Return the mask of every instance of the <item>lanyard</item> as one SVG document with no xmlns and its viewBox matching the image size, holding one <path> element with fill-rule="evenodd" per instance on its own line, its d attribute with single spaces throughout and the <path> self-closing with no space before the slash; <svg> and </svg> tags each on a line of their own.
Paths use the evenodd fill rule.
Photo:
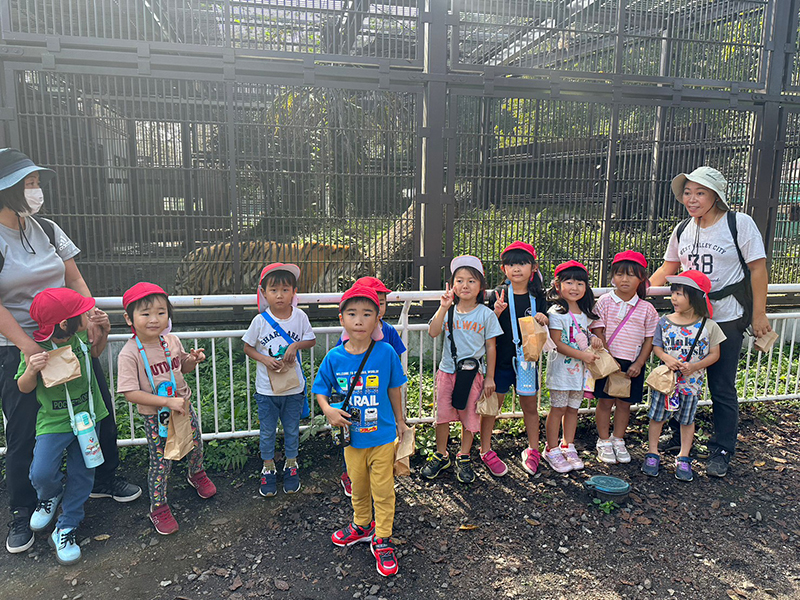
<svg viewBox="0 0 800 600">
<path fill-rule="evenodd" d="M 521 343 L 516 313 L 513 288 L 509 285 L 509 317 L 511 322 L 512 330 L 513 342 L 518 353 L 521 351 L 520 344 Z M 529 294 L 529 296 L 532 317 L 535 313 L 535 300 L 532 295 Z"/>
<path fill-rule="evenodd" d="M 134 334 L 134 338 L 136 342 L 144 363 L 145 371 L 151 385 L 152 391 L 154 395 L 157 395 L 157 389 L 152 374 L 150 365 L 145 351 L 138 337 Z M 173 390 L 177 390 L 177 387 L 172 367 L 169 348 L 163 336 L 159 336 L 159 339 L 165 354 Z"/>
<path fill-rule="evenodd" d="M 88 382 L 88 405 L 89 411 L 92 421 L 96 426 L 96 419 L 93 405 L 92 382 L 93 372 L 91 366 L 89 352 L 87 347 L 80 338 L 77 338 L 85 357 L 86 371 Z M 72 405 L 72 403 L 68 389 L 68 382 L 64 384 L 68 410 L 70 417 L 70 422 L 74 433 L 77 437 L 78 433 L 75 418 L 75 414 Z M 51 339 L 52 349 L 58 349 L 58 347 Z"/>
</svg>

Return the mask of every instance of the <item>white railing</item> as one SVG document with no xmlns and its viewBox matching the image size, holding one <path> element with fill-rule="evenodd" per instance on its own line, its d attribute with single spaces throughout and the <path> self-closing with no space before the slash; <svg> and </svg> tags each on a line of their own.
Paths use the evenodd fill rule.
<svg viewBox="0 0 800 600">
<path fill-rule="evenodd" d="M 200 421 L 205 421 L 203 438 L 207 440 L 258 436 L 257 411 L 253 397 L 253 361 L 244 356 L 240 341 L 245 329 L 208 331 L 174 332 L 187 347 L 204 346 L 211 366 L 211 377 L 203 380 L 197 367 L 193 387 L 193 399 Z M 771 351 L 766 354 L 754 351 L 752 337 L 746 336 L 745 368 L 739 374 L 740 403 L 800 399 L 800 372 L 798 354 L 800 312 L 770 313 L 769 319 L 779 338 Z M 432 423 L 434 419 L 434 394 L 433 377 L 440 358 L 441 337 L 434 340 L 427 334 L 427 323 L 409 323 L 409 315 L 412 304 L 438 302 L 442 291 L 399 292 L 388 295 L 388 303 L 403 303 L 401 315 L 396 328 L 408 349 L 401 360 L 410 380 L 403 393 L 404 411 L 410 423 Z M 251 295 L 172 297 L 171 302 L 177 307 L 251 306 L 255 315 L 255 297 Z M 336 344 L 341 331 L 339 326 L 319 326 L 313 328 L 317 338 L 316 346 L 304 354 L 304 362 L 310 366 L 309 386 L 315 375 L 315 368 L 326 352 Z M 120 424 L 119 445 L 145 445 L 141 423 L 133 405 L 116 402 L 127 411 L 127 427 Z M 116 382 L 116 355 L 131 335 L 124 333 L 111 335 L 103 359 L 113 394 Z M 340 294 L 299 294 L 300 304 L 337 305 Z M 510 397 L 500 418 L 517 418 L 522 416 L 516 397 Z M 121 309 L 121 299 L 117 297 L 97 298 L 98 306 L 105 309 Z M 800 285 L 770 285 L 770 294 L 800 293 Z M 244 363 L 244 382 L 234 380 L 234 364 Z M 208 408 L 201 399 L 208 395 L 214 416 L 203 418 Z M 652 288 L 651 295 L 658 296 L 668 294 L 668 288 Z M 312 415 L 319 413 L 310 394 Z M 594 408 L 582 408 L 581 413 L 594 413 Z M 218 386 L 221 377 L 227 379 L 227 385 Z M 217 351 L 221 344 L 224 349 L 221 360 Z M 633 406 L 635 410 L 645 409 L 644 403 Z M 594 291 L 598 295 L 608 290 L 598 289 Z"/>
</svg>

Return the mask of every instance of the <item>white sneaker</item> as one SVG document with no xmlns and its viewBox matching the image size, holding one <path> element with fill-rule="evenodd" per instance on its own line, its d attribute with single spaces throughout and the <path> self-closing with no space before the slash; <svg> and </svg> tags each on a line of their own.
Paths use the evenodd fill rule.
<svg viewBox="0 0 800 600">
<path fill-rule="evenodd" d="M 564 457 L 569 464 L 573 470 L 582 470 L 585 466 L 583 462 L 579 457 L 577 452 L 573 444 L 569 444 L 566 448 L 561 447 L 561 451 Z"/>
<path fill-rule="evenodd" d="M 607 464 L 614 464 L 618 463 L 611 440 L 604 440 L 598 439 L 596 445 L 597 456 L 600 462 Z"/>
<path fill-rule="evenodd" d="M 613 451 L 617 462 L 622 463 L 631 463 L 631 457 L 625 445 L 624 439 L 618 438 L 611 436 L 610 440 L 613 447 Z"/>
<path fill-rule="evenodd" d="M 557 447 L 550 450 L 546 450 L 544 457 L 545 460 L 552 469 L 558 473 L 565 473 L 573 470 L 572 465 L 567 461 L 560 448 Z"/>
</svg>

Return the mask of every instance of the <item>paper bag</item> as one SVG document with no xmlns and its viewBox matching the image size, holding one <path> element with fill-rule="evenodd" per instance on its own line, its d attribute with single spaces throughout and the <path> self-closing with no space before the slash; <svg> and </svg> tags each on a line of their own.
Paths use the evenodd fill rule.
<svg viewBox="0 0 800 600">
<path fill-rule="evenodd" d="M 758 351 L 765 353 L 769 351 L 772 347 L 779 337 L 777 333 L 773 331 L 770 331 L 764 335 L 760 337 L 755 341 L 754 346 Z"/>
<path fill-rule="evenodd" d="M 606 380 L 604 391 L 607 395 L 613 398 L 629 398 L 631 391 L 631 379 L 625 374 L 619 371 L 609 375 Z"/>
<path fill-rule="evenodd" d="M 80 363 L 73 351 L 71 346 L 64 346 L 59 348 L 48 351 L 49 358 L 45 367 L 40 373 L 45 387 L 49 388 L 58 385 L 64 384 L 77 378 L 81 377 L 81 370 Z"/>
<path fill-rule="evenodd" d="M 411 426 L 404 434 L 402 440 L 395 441 L 395 453 L 394 476 L 410 476 L 410 456 L 413 455 L 415 447 L 415 428 Z"/>
<path fill-rule="evenodd" d="M 607 350 L 603 349 L 599 350 L 592 350 L 598 358 L 592 363 L 586 363 L 586 366 L 594 378 L 596 380 L 604 378 L 611 374 L 620 370 L 620 366 Z"/>
<path fill-rule="evenodd" d="M 546 326 L 540 325 L 532 316 L 528 316 L 518 319 L 520 333 L 522 340 L 522 344 L 523 356 L 525 360 L 535 362 L 539 360 L 543 349 L 546 342 L 549 337 L 549 332 Z"/>
<path fill-rule="evenodd" d="M 190 452 L 194 445 L 193 434 L 191 424 L 191 418 L 188 403 L 184 402 L 185 413 L 182 415 L 175 411 L 171 411 L 168 427 L 168 436 L 165 445 L 164 458 L 170 460 L 180 460 Z"/>
<path fill-rule="evenodd" d="M 667 396 L 674 394 L 676 383 L 676 374 L 665 365 L 660 365 L 649 374 L 645 382 L 649 387 Z"/>
<path fill-rule="evenodd" d="M 481 395 L 477 402 L 476 411 L 479 415 L 496 416 L 500 414 L 500 403 L 497 395 L 494 391 L 488 398 L 485 394 L 481 394 Z"/>
<path fill-rule="evenodd" d="M 275 371 L 267 367 L 267 372 L 271 387 L 274 395 L 281 395 L 289 390 L 294 389 L 300 386 L 300 382 L 294 364 L 284 364 L 280 371 Z"/>
</svg>

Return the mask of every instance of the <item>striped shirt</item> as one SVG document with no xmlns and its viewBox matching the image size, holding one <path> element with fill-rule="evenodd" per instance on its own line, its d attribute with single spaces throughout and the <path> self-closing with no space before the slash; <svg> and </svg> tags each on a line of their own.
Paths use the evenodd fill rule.
<svg viewBox="0 0 800 600">
<path fill-rule="evenodd" d="M 609 350 L 613 357 L 635 362 L 646 337 L 653 337 L 660 317 L 652 304 L 635 296 L 629 302 L 623 301 L 612 291 L 601 296 L 595 306 L 595 313 L 599 315 L 599 320 L 592 323 L 592 328 L 604 327 L 606 341 L 614 333 L 625 316 L 636 306 L 636 310 L 617 334 L 613 341 L 609 346 Z"/>
</svg>

